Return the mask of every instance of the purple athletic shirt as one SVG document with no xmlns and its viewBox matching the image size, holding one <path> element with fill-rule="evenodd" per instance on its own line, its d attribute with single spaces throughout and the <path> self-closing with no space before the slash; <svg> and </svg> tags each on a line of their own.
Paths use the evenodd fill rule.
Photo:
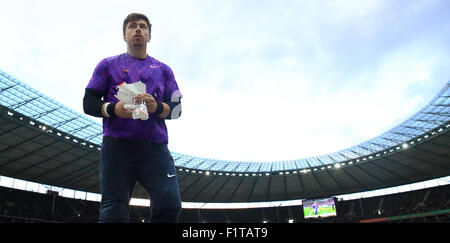
<svg viewBox="0 0 450 243">
<path fill-rule="evenodd" d="M 114 96 L 118 90 L 117 86 L 124 82 L 128 84 L 134 83 L 140 81 L 146 85 L 146 93 L 153 95 L 156 101 L 161 102 L 164 100 L 169 102 L 173 96 L 182 98 L 172 71 L 169 66 L 148 55 L 145 59 L 140 59 L 132 57 L 127 53 L 103 59 L 96 67 L 89 83 L 86 88 L 98 90 L 104 94 L 104 101 L 117 103 L 119 100 Z M 149 115 L 149 120 L 114 118 L 103 118 L 103 135 L 108 136 L 135 140 L 142 139 L 155 143 L 168 143 L 168 135 L 165 120 L 157 116 Z"/>
</svg>

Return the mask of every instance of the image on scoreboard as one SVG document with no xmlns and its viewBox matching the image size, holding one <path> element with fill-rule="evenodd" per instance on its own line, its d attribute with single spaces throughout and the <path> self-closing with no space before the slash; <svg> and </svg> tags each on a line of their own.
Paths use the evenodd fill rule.
<svg viewBox="0 0 450 243">
<path fill-rule="evenodd" d="M 311 218 L 322 218 L 327 217 L 336 216 L 336 209 L 335 202 L 334 198 L 325 198 L 323 199 L 319 199 L 303 200 L 302 202 L 304 214 L 304 219 Z"/>
</svg>

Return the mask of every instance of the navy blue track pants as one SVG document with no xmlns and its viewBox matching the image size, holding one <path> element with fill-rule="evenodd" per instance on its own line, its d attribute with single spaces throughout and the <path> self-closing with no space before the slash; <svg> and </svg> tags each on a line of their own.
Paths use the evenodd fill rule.
<svg viewBox="0 0 450 243">
<path fill-rule="evenodd" d="M 149 222 L 160 223 L 173 223 L 178 222 L 178 218 L 181 211 L 181 201 L 175 167 L 173 158 L 168 150 L 167 143 L 161 144 L 151 143 L 147 141 L 137 140 L 131 140 L 109 137 L 104 136 L 99 165 L 99 173 L 101 192 L 102 196 L 99 211 L 99 222 L 129 222 L 129 204 L 136 182 L 140 183 L 149 195 L 151 212 L 149 218 Z"/>
</svg>

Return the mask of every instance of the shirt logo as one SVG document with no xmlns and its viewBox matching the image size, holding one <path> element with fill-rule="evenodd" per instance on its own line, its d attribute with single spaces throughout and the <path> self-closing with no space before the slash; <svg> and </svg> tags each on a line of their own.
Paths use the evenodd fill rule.
<svg viewBox="0 0 450 243">
<path fill-rule="evenodd" d="M 150 65 L 150 68 L 155 69 L 155 68 L 159 68 L 159 65 Z"/>
<path fill-rule="evenodd" d="M 175 175 L 176 174 L 172 174 L 172 175 L 168 173 L 167 172 L 167 177 L 170 178 L 174 177 Z"/>
</svg>

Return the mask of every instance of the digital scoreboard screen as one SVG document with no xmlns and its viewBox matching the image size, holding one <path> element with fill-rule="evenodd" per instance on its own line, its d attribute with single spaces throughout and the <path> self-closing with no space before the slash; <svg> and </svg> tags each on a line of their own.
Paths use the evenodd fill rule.
<svg viewBox="0 0 450 243">
<path fill-rule="evenodd" d="M 327 217 L 336 216 L 336 209 L 334 197 L 333 198 L 315 199 L 307 200 L 303 200 L 302 203 L 304 213 L 304 217 L 305 219 L 312 218 L 322 218 Z"/>
</svg>

